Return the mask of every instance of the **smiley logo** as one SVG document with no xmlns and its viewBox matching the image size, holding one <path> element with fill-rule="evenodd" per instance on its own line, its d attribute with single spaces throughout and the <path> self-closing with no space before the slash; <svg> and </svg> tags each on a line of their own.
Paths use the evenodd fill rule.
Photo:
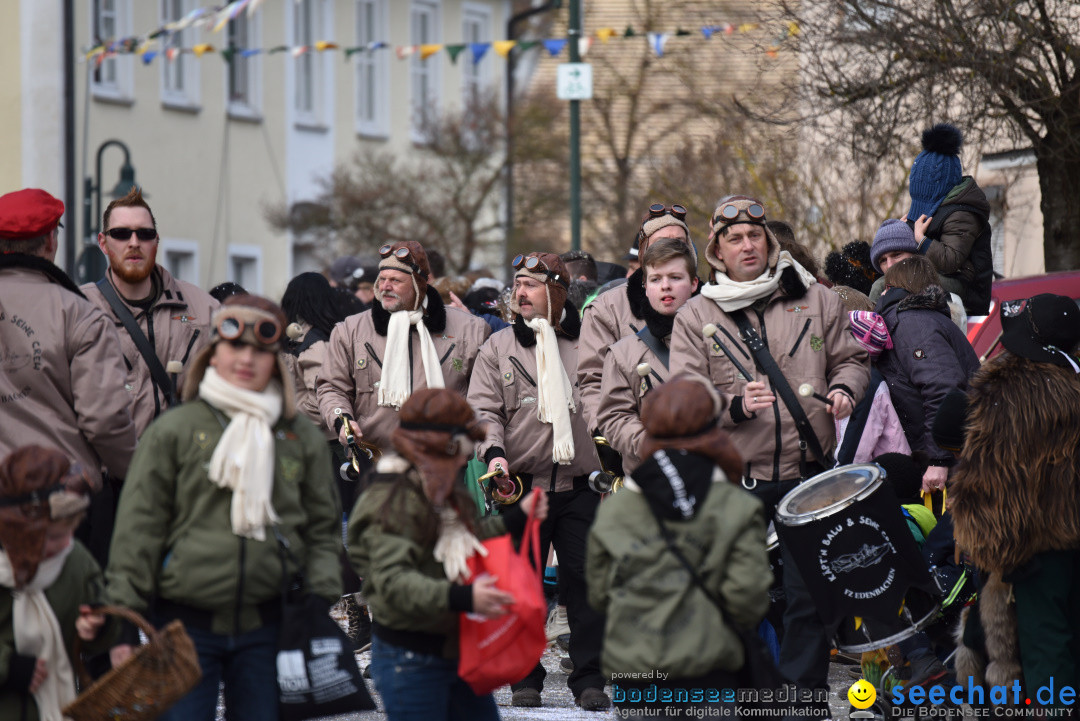
<svg viewBox="0 0 1080 721">
<path fill-rule="evenodd" d="M 863 710 L 868 708 L 876 701 L 876 690 L 874 686 L 864 679 L 860 679 L 849 688 L 848 695 L 848 699 L 851 705 L 857 709 Z"/>
</svg>

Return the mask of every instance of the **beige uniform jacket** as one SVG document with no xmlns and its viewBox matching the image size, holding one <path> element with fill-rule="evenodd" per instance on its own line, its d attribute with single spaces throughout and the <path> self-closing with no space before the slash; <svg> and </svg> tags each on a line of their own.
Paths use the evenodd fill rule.
<svg viewBox="0 0 1080 721">
<path fill-rule="evenodd" d="M 627 285 L 621 285 L 599 295 L 583 312 L 579 352 L 578 379 L 587 427 L 591 430 L 598 428 L 598 415 L 601 398 L 601 382 L 604 366 L 604 360 L 609 348 L 622 338 L 632 335 L 645 326 L 645 320 L 636 316 L 632 310 L 627 291 Z M 627 283 L 640 282 L 640 273 L 635 273 Z"/>
<path fill-rule="evenodd" d="M 535 346 L 525 347 L 519 342 L 513 326 L 494 333 L 480 351 L 469 390 L 468 401 L 479 417 L 487 423 L 487 438 L 478 445 L 478 456 L 486 462 L 497 456 L 505 457 L 513 474 L 532 474 L 534 485 L 553 492 L 573 490 L 575 478 L 599 469 L 599 463 L 589 430 L 584 420 L 578 388 L 574 380 L 577 371 L 578 341 L 559 333 L 558 344 L 563 365 L 574 388 L 575 411 L 570 414 L 576 458 L 568 465 L 556 464 L 552 459 L 553 433 L 551 424 L 540 421 L 537 416 L 538 391 L 536 386 L 537 372 Z"/>
<path fill-rule="evenodd" d="M 825 404 L 815 399 L 798 396 L 799 385 L 809 382 L 821 396 L 835 388 L 847 389 L 856 404 L 864 396 L 869 380 L 868 356 L 850 334 L 848 316 L 837 294 L 817 283 L 806 289 L 792 272 L 786 272 L 780 288 L 770 297 L 763 313 L 765 332 L 762 337 L 805 412 L 825 452 L 835 448 L 834 420 Z M 794 422 L 778 394 L 772 410 L 758 411 L 754 417 L 743 419 L 741 397 L 747 382 L 713 339 L 705 340 L 702 331 L 704 324 L 713 323 L 720 327 L 719 338 L 754 379 L 769 384 L 767 376 L 756 369 L 750 350 L 740 339 L 736 322 L 712 300 L 702 295 L 690 299 L 677 313 L 671 340 L 671 375 L 688 370 L 710 377 L 726 400 L 728 411 L 721 416 L 746 464 L 745 477 L 763 480 L 786 480 L 800 477 L 799 437 Z M 753 307 L 745 312 L 760 335 L 762 321 Z"/>
<path fill-rule="evenodd" d="M 298 354 L 283 352 L 281 356 L 286 366 L 291 371 L 296 395 L 296 408 L 316 425 L 328 440 L 337 439 L 337 434 L 325 424 L 319 409 L 316 391 L 316 384 L 325 362 L 327 346 L 327 340 L 317 331 L 319 339 L 309 338 L 314 329 L 304 324 L 304 335 L 299 339 L 302 349 Z"/>
<path fill-rule="evenodd" d="M 656 388 L 661 382 L 657 377 L 666 381 L 670 374 L 655 353 L 639 337 L 635 335 L 624 338 L 613 345 L 605 357 L 597 420 L 600 431 L 612 447 L 622 455 L 624 473 L 630 474 L 642 463 L 638 453 L 644 431 L 640 416 L 642 405 L 647 394 Z M 642 363 L 648 363 L 652 371 L 647 380 L 638 374 L 637 367 Z"/>
<path fill-rule="evenodd" d="M 398 411 L 391 407 L 379 407 L 378 392 L 386 346 L 386 335 L 377 332 L 374 313 L 378 312 L 381 318 L 389 318 L 378 304 L 371 309 L 349 317 L 335 326 L 327 346 L 323 372 L 316 381 L 317 402 L 324 424 L 333 429 L 337 407 L 351 413 L 361 429 L 364 440 L 386 450 L 391 450 L 390 434 L 398 426 Z M 441 364 L 445 387 L 466 395 L 477 352 L 490 333 L 490 327 L 481 319 L 454 308 L 445 308 L 445 327 L 428 327 Z M 414 391 L 426 385 L 417 331 L 413 328 L 410 333 L 410 354 L 412 361 L 412 387 Z"/>
<path fill-rule="evenodd" d="M 59 449 L 99 480 L 102 463 L 115 477 L 125 476 L 137 438 L 131 416 L 129 395 L 123 390 L 125 371 L 118 338 L 111 323 L 96 306 L 50 279 L 44 272 L 21 267 L 0 269 L 0 458 L 22 446 L 32 444 Z M 33 262 L 46 264 L 42 258 Z"/>
<path fill-rule="evenodd" d="M 204 346 L 209 345 L 211 334 L 211 316 L 220 306 L 217 300 L 195 285 L 176 279 L 159 264 L 154 271 L 160 273 L 163 291 L 149 312 L 133 306 L 124 301 L 143 333 L 152 343 L 163 368 L 172 360 L 180 361 L 184 368 L 176 377 L 177 397 L 180 397 L 190 363 Z M 130 403 L 137 433 L 140 437 L 150 423 L 168 407 L 167 399 L 152 381 L 149 367 L 125 327 L 95 283 L 89 283 L 80 287 L 88 299 L 100 308 L 113 325 L 119 338 L 126 378 L 125 388 Z"/>
</svg>

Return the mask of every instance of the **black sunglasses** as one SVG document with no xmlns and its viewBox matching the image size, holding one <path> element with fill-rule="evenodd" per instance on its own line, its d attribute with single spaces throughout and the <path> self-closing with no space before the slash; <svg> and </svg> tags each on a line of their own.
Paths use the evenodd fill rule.
<svg viewBox="0 0 1080 721">
<path fill-rule="evenodd" d="M 252 330 L 257 340 L 264 345 L 272 345 L 282 336 L 282 328 L 275 322 L 268 320 L 261 320 L 254 323 Z M 242 320 L 232 317 L 224 317 L 217 323 L 217 331 L 219 336 L 228 341 L 236 341 L 241 337 L 247 328 L 247 324 Z"/>
<path fill-rule="evenodd" d="M 158 238 L 158 231 L 154 228 L 128 228 L 119 227 L 115 228 L 111 228 L 104 233 L 115 240 L 124 241 L 129 240 L 134 232 L 139 241 L 150 241 Z"/>
</svg>

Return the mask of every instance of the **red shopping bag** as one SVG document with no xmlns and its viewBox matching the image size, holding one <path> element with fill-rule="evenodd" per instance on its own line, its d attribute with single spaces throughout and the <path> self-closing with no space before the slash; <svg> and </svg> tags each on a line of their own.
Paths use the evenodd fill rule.
<svg viewBox="0 0 1080 721">
<path fill-rule="evenodd" d="M 483 541 L 488 553 L 485 558 L 477 554 L 469 559 L 470 581 L 484 573 L 498 578 L 497 587 L 512 594 L 515 602 L 503 616 L 488 621 L 477 616 L 462 615 L 460 621 L 460 648 L 459 675 L 479 695 L 485 695 L 504 685 L 520 681 L 537 665 L 547 644 L 545 625 L 547 608 L 539 570 L 539 521 L 531 513 L 525 527 L 520 551 L 515 551 L 510 536 L 506 534 Z M 535 565 L 529 562 L 531 552 Z"/>
</svg>

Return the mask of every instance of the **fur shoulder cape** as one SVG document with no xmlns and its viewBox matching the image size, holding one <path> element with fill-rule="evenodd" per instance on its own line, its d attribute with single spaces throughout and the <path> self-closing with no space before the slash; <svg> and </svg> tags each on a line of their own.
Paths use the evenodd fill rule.
<svg viewBox="0 0 1080 721">
<path fill-rule="evenodd" d="M 950 509 L 954 519 L 956 540 L 982 570 L 1008 574 L 1042 551 L 1071 549 L 1080 545 L 1080 375 L 1052 364 L 1039 363 L 1005 353 L 984 365 L 972 379 L 966 437 L 957 472 L 950 485 Z"/>
</svg>

